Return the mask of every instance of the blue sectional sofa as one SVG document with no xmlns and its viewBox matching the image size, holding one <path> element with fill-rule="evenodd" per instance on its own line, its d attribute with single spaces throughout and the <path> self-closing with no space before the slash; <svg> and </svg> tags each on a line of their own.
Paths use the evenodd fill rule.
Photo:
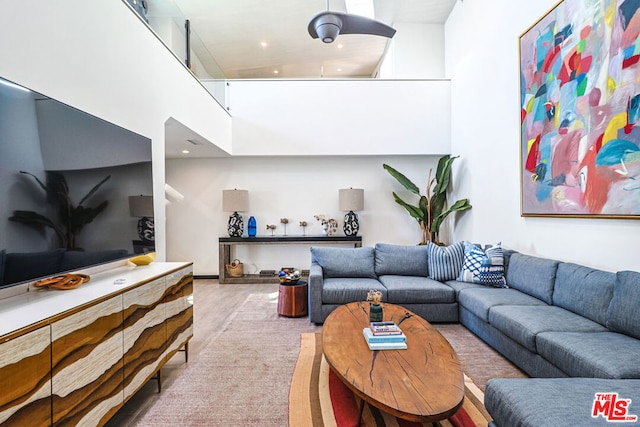
<svg viewBox="0 0 640 427">
<path fill-rule="evenodd" d="M 532 256 L 513 251 L 503 251 L 502 266 L 505 282 L 500 288 L 461 280 L 460 275 L 452 280 L 434 280 L 432 272 L 436 269 L 429 258 L 429 249 L 424 246 L 401 246 L 378 244 L 374 247 L 353 249 L 311 248 L 312 262 L 309 280 L 309 314 L 311 322 L 322 323 L 328 314 L 340 304 L 366 299 L 368 289 L 377 289 L 382 292 L 384 301 L 404 306 L 432 322 L 459 322 L 478 336 L 536 380 L 490 380 L 486 387 L 485 404 L 497 427 L 559 425 L 589 425 L 603 421 L 603 417 L 591 418 L 591 412 L 584 413 L 583 407 L 593 403 L 595 394 L 619 390 L 620 398 L 631 399 L 636 404 L 631 409 L 640 415 L 640 341 L 640 273 L 631 271 L 608 272 L 576 264 Z M 546 423 L 539 423 L 544 414 L 536 414 L 541 408 L 567 416 L 564 421 L 555 414 L 546 418 Z M 558 391 L 580 388 L 580 402 L 575 401 L 579 394 L 548 392 L 555 387 Z M 573 423 L 571 417 L 588 423 Z M 452 258 L 443 262 L 459 264 Z"/>
</svg>

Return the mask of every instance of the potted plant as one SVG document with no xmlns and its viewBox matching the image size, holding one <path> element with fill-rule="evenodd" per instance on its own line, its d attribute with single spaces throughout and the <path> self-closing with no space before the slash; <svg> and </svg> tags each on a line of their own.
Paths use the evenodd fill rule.
<svg viewBox="0 0 640 427">
<path fill-rule="evenodd" d="M 59 247 L 67 249 L 77 249 L 76 242 L 77 236 L 85 225 L 90 223 L 109 205 L 106 200 L 94 207 L 87 207 L 82 204 L 95 193 L 106 181 L 110 179 L 110 174 L 96 185 L 74 206 L 70 196 L 67 181 L 61 173 L 52 171 L 46 171 L 46 185 L 30 172 L 20 171 L 20 173 L 31 176 L 45 192 L 47 202 L 53 206 L 57 216 L 53 220 L 44 215 L 33 211 L 15 210 L 9 220 L 36 227 L 48 227 L 53 229 L 59 241 Z"/>
<path fill-rule="evenodd" d="M 401 199 L 394 191 L 393 194 L 395 201 L 406 209 L 411 216 L 419 223 L 422 233 L 421 245 L 430 241 L 437 244 L 442 244 L 439 239 L 439 229 L 445 218 L 453 212 L 464 211 L 472 207 L 467 199 L 460 199 L 446 209 L 447 191 L 450 181 L 452 163 L 458 156 L 445 155 L 439 159 L 435 176 L 432 178 L 432 168 L 429 172 L 428 183 L 426 187 L 426 195 L 421 195 L 418 187 L 404 175 L 387 164 L 383 164 L 383 168 L 389 172 L 396 180 L 408 190 L 419 196 L 418 205 L 410 204 Z"/>
</svg>

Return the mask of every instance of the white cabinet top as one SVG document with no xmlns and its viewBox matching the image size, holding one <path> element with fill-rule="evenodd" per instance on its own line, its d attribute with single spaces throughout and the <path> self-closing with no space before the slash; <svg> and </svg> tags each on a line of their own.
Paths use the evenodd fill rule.
<svg viewBox="0 0 640 427">
<path fill-rule="evenodd" d="M 69 290 L 41 289 L 33 288 L 28 292 L 0 300 L 0 342 L 4 341 L 4 336 L 39 323 L 82 306 L 87 305 L 124 292 L 139 285 L 164 276 L 187 267 L 191 268 L 191 263 L 185 262 L 154 262 L 150 265 L 137 267 L 125 261 L 107 269 L 102 268 L 90 269 L 82 271 L 90 275 L 91 280 L 75 289 Z"/>
</svg>

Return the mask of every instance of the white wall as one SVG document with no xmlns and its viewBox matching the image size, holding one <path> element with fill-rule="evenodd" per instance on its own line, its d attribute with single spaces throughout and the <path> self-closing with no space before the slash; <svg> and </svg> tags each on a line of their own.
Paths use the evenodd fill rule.
<svg viewBox="0 0 640 427">
<path fill-rule="evenodd" d="M 0 75 L 50 97 L 150 138 L 153 145 L 153 162 L 156 240 L 159 261 L 165 258 L 164 167 L 164 123 L 171 116 L 226 151 L 231 150 L 231 120 L 227 113 L 156 37 L 125 4 L 119 1 L 99 1 L 85 2 L 80 6 L 75 0 L 60 0 L 53 2 L 18 2 L 10 0 L 0 0 L 0 51 L 3 59 L 0 63 Z"/>
<path fill-rule="evenodd" d="M 378 77 L 382 79 L 417 79 L 444 78 L 444 26 L 435 24 L 425 24 L 398 22 L 392 25 L 397 31 L 396 35 L 391 39 L 385 56 L 381 65 Z"/>
<path fill-rule="evenodd" d="M 285 233 L 279 218 L 288 218 L 287 235 L 303 234 L 298 221 L 305 220 L 309 224 L 306 235 L 320 235 L 321 228 L 314 218 L 314 214 L 327 214 L 340 221 L 341 236 L 344 213 L 338 210 L 338 189 L 351 187 L 364 189 L 365 210 L 358 213 L 364 246 L 372 246 L 377 242 L 383 242 L 414 245 L 420 241 L 421 233 L 418 225 L 403 208 L 395 203 L 392 196 L 394 190 L 408 202 L 415 202 L 418 198 L 404 189 L 383 169 L 382 164 L 387 163 L 402 172 L 421 188 L 426 185 L 429 169 L 437 166 L 438 156 L 365 156 L 343 157 L 236 157 L 228 159 L 199 159 L 191 160 L 171 159 L 167 161 L 167 184 L 172 188 L 167 213 L 171 223 L 168 228 L 167 243 L 169 259 L 193 259 L 195 275 L 218 275 L 218 237 L 226 237 L 229 213 L 221 211 L 222 190 L 236 188 L 249 190 L 249 212 L 242 213 L 246 225 L 249 216 L 256 216 L 258 235 L 271 235 L 266 229 L 267 224 L 276 224 L 275 236 Z M 285 266 L 307 269 L 310 263 L 308 245 L 254 247 L 250 250 L 243 249 L 237 255 L 246 265 L 247 272 L 263 269 L 278 269 Z"/>
<path fill-rule="evenodd" d="M 450 152 L 450 82 L 445 80 L 238 80 L 229 82 L 227 102 L 233 118 L 233 155 L 333 155 L 446 154 Z"/>
<path fill-rule="evenodd" d="M 490 2 L 466 1 L 457 3 L 445 27 L 446 74 L 452 81 L 452 152 L 462 155 L 462 160 L 454 166 L 454 174 L 461 185 L 456 190 L 456 197 L 470 197 L 473 209 L 459 219 L 454 237 L 489 243 L 502 240 L 504 246 L 530 254 L 579 263 L 610 270 L 626 269 L 640 270 L 640 256 L 637 249 L 640 232 L 640 222 L 630 220 L 548 218 L 520 218 L 519 148 L 520 144 L 520 127 L 518 43 L 519 36 L 549 10 L 557 0 L 532 1 L 524 0 L 497 0 Z"/>
</svg>

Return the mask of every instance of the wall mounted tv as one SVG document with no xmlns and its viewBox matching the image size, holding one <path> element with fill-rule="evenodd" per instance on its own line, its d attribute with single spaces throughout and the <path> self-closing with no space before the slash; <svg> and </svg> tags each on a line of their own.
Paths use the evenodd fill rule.
<svg viewBox="0 0 640 427">
<path fill-rule="evenodd" d="M 0 78 L 0 289 L 68 271 L 132 256 L 140 246 L 137 228 L 139 219 L 130 215 L 129 196 L 152 195 L 151 140 L 38 93 Z M 153 248 L 153 242 L 146 242 L 146 248 Z"/>
</svg>

